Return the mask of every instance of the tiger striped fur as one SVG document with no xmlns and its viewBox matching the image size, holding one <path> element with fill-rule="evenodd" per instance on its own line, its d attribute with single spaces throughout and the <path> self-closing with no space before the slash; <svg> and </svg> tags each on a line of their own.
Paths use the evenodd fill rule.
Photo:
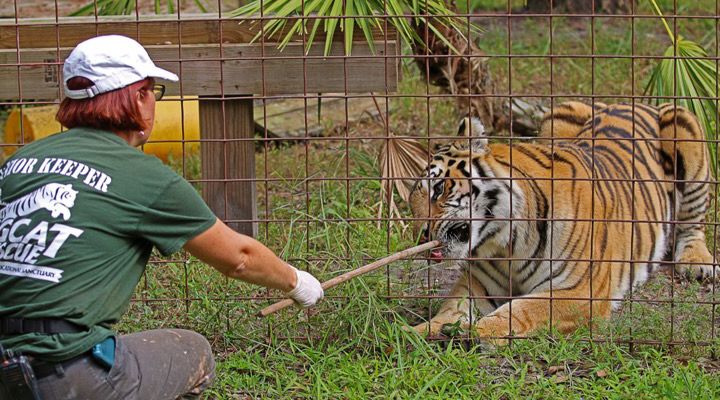
<svg viewBox="0 0 720 400">
<path fill-rule="evenodd" d="M 631 287 L 645 281 L 658 263 L 666 259 L 674 260 L 677 270 L 703 278 L 713 276 L 713 258 L 706 247 L 703 223 L 709 200 L 710 172 L 702 131 L 692 113 L 671 104 L 654 107 L 641 104 L 591 107 L 578 101 L 558 105 L 544 118 L 539 143 L 487 144 L 480 120 L 462 120 L 459 134 L 472 130 L 473 137 L 437 149 L 423 179 L 417 181 L 409 197 L 414 218 L 421 222 L 424 235 L 443 241 L 440 258 L 463 260 L 466 269 L 432 320 L 413 327 L 420 333 L 438 334 L 444 325 L 460 321 L 462 326 L 499 343 L 509 334 L 524 336 L 550 323 L 561 332 L 569 332 L 597 317 L 607 317 Z M 547 138 L 561 138 L 551 145 Z"/>
</svg>

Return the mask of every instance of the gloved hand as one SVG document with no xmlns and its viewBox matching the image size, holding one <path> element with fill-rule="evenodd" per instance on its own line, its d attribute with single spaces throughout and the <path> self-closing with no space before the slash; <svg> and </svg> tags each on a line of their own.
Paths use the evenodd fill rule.
<svg viewBox="0 0 720 400">
<path fill-rule="evenodd" d="M 324 292 L 319 281 L 314 276 L 307 272 L 299 270 L 292 266 L 290 266 L 295 271 L 297 278 L 296 287 L 286 294 L 302 306 L 306 308 L 314 305 L 323 298 Z"/>
</svg>

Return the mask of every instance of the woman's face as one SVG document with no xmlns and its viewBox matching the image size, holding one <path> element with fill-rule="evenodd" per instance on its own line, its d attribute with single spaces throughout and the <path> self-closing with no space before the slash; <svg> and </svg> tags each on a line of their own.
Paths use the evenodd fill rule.
<svg viewBox="0 0 720 400">
<path fill-rule="evenodd" d="M 147 85 L 146 85 L 137 92 L 137 98 L 138 106 L 144 121 L 147 128 L 145 129 L 143 139 L 141 144 L 144 144 L 148 140 L 154 125 L 155 108 L 156 102 L 154 92 L 153 93 L 154 80 L 150 79 Z"/>
</svg>

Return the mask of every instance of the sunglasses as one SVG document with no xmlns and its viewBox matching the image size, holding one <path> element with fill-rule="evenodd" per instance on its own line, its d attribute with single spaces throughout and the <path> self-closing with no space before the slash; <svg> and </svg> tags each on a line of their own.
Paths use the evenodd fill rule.
<svg viewBox="0 0 720 400">
<path fill-rule="evenodd" d="M 161 84 L 154 84 L 151 90 L 152 90 L 155 100 L 158 101 L 162 99 L 164 95 L 165 91 L 165 85 Z"/>
</svg>

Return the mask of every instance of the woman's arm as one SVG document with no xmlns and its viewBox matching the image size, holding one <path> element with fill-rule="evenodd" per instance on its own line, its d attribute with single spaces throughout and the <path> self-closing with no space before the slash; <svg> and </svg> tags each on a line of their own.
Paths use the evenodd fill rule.
<svg viewBox="0 0 720 400">
<path fill-rule="evenodd" d="M 323 291 L 319 282 L 311 275 L 303 271 L 299 271 L 282 260 L 263 244 L 252 238 L 238 233 L 231 229 L 218 219 L 212 227 L 187 242 L 184 248 L 197 258 L 215 268 L 226 276 L 271 288 L 279 289 L 286 292 L 299 303 L 305 306 L 313 305 L 323 297 Z"/>
</svg>

